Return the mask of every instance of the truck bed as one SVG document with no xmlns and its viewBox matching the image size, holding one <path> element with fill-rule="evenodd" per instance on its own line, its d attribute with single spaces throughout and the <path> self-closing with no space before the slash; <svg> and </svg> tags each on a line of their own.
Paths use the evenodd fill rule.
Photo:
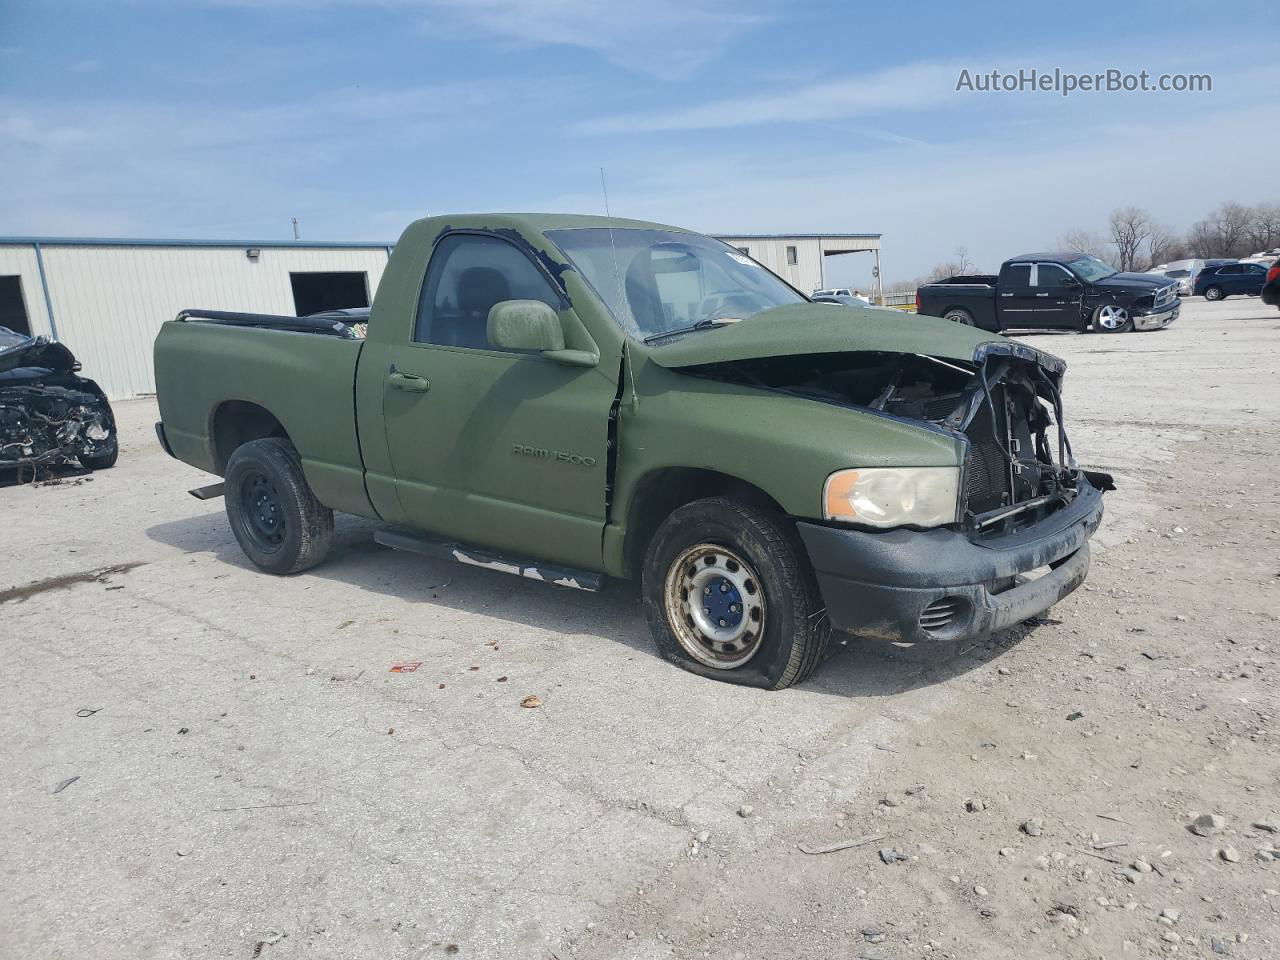
<svg viewBox="0 0 1280 960">
<path fill-rule="evenodd" d="M 221 313 L 214 311 L 184 311 L 175 321 L 163 324 L 154 347 L 158 399 L 166 436 L 175 457 L 220 476 L 232 451 L 240 443 L 229 422 L 256 408 L 278 421 L 300 452 L 306 477 L 320 501 L 337 510 L 370 517 L 374 514 L 365 491 L 362 459 L 355 420 L 354 387 L 357 367 L 365 343 L 341 323 L 328 319 Z"/>
<path fill-rule="evenodd" d="M 996 284 L 999 277 L 991 275 L 956 275 L 939 281 L 921 286 L 917 291 L 917 309 L 920 314 L 943 317 L 953 310 L 960 309 L 965 311 L 972 317 L 976 327 L 997 332 L 999 328 L 996 305 Z"/>
</svg>

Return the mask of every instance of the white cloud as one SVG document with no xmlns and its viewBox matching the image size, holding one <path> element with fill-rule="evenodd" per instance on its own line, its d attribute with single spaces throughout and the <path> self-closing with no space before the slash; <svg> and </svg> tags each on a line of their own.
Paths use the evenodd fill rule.
<svg viewBox="0 0 1280 960">
<path fill-rule="evenodd" d="M 361 184 L 377 183 L 378 147 L 387 147 L 386 131 L 393 129 L 395 150 L 419 149 L 466 131 L 481 129 L 498 91 L 481 83 L 387 90 L 354 87 L 323 91 L 301 100 L 254 106 L 194 102 L 177 104 L 130 100 L 31 100 L 0 96 L 0 169 L 21 189 L 10 192 L 0 216 L 0 233 L 50 234 L 55 232 L 194 233 L 243 232 L 238 223 L 260 223 L 266 210 L 283 225 L 294 212 L 329 209 L 334 220 L 342 217 L 326 188 L 335 181 L 342 184 L 341 204 L 359 204 Z"/>
<path fill-rule="evenodd" d="M 835 80 L 794 87 L 775 94 L 729 98 L 682 108 L 626 113 L 593 119 L 576 125 L 579 133 L 604 134 L 721 129 L 763 125 L 781 122 L 813 121 L 874 115 L 906 109 L 919 109 L 938 105 L 955 98 L 954 88 L 960 65 L 947 62 L 928 62 L 895 67 Z"/>
<path fill-rule="evenodd" d="M 568 46 L 593 52 L 612 64 L 660 78 L 680 79 L 715 60 L 747 30 L 771 20 L 760 0 L 647 0 L 641 3 L 612 0 L 199 0 L 206 3 L 244 7 L 293 6 L 369 7 L 419 18 L 423 29 L 431 33 L 450 31 L 456 27 L 477 28 L 511 47 Z"/>
<path fill-rule="evenodd" d="M 1100 48 L 1084 51 L 1023 49 L 1015 56 L 994 57 L 989 53 L 914 62 L 807 83 L 775 78 L 766 83 L 774 92 L 716 99 L 690 104 L 682 97 L 677 104 L 607 114 L 578 122 L 573 128 L 578 134 L 605 135 L 735 129 L 786 123 L 808 123 L 897 114 L 941 108 L 1010 122 L 1023 113 L 1044 114 L 1068 103 L 1077 108 L 1086 103 L 1091 111 L 1139 110 L 1144 117 L 1151 106 L 1174 111 L 1196 103 L 1195 94 L 1153 93 L 1076 93 L 1068 100 L 1053 92 L 977 93 L 956 90 L 962 68 L 974 76 L 996 70 L 1006 74 L 1032 69 L 1051 74 L 1055 67 L 1078 75 L 1102 73 L 1112 68 L 1134 73 L 1146 69 L 1152 82 L 1163 73 L 1212 73 L 1214 94 L 1241 97 L 1255 103 L 1278 79 L 1270 46 L 1246 40 L 1190 56 L 1187 51 L 1162 51 L 1156 63 L 1135 60 L 1131 51 Z"/>
</svg>

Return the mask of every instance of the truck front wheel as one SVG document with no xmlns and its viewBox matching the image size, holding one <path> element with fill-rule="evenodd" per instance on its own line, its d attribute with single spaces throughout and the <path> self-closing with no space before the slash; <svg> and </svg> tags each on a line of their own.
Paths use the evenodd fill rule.
<svg viewBox="0 0 1280 960">
<path fill-rule="evenodd" d="M 658 527 L 647 549 L 642 572 L 642 589 L 647 620 L 662 657 L 690 671 L 714 679 L 771 689 L 782 689 L 807 678 L 824 658 L 831 631 L 817 585 L 795 530 L 784 516 L 727 498 L 716 497 L 695 501 L 676 510 Z"/>
<path fill-rule="evenodd" d="M 1095 331 L 1105 333 L 1118 333 L 1132 331 L 1133 323 L 1127 309 L 1114 305 L 1105 305 L 1100 307 L 1094 312 L 1093 325 Z"/>
<path fill-rule="evenodd" d="M 305 478 L 298 453 L 287 439 L 272 437 L 247 442 L 236 449 L 229 459 L 225 475 L 225 506 L 231 529 L 247 557 L 263 571 L 280 575 L 296 573 L 321 563 L 329 551 L 333 530 L 333 512 L 316 499 Z"/>
</svg>

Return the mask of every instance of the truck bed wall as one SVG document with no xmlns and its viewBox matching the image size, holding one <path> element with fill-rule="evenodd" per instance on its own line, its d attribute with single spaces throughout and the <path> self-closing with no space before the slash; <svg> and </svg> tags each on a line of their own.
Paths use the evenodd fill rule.
<svg viewBox="0 0 1280 960">
<path fill-rule="evenodd" d="M 919 313 L 927 315 L 941 317 L 954 308 L 961 308 L 973 315 L 977 327 L 995 332 L 1000 328 L 997 319 L 996 276 L 967 277 L 959 277 L 920 287 L 918 291 L 919 301 Z"/>
<path fill-rule="evenodd" d="M 159 408 L 169 442 L 177 458 L 208 472 L 220 472 L 213 429 L 219 407 L 232 400 L 257 404 L 276 417 L 299 452 L 307 480 L 321 502 L 333 509 L 365 516 L 376 516 L 365 492 L 354 410 L 354 380 L 363 341 L 291 332 L 173 321 L 164 324 L 155 344 L 154 359 Z"/>
</svg>

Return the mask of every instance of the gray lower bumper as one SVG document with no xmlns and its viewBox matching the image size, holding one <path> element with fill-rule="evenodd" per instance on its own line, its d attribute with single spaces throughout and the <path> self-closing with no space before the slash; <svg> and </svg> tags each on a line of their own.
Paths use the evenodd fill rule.
<svg viewBox="0 0 1280 960">
<path fill-rule="evenodd" d="M 868 532 L 801 522 L 796 525 L 809 553 L 832 625 L 850 633 L 904 642 L 962 639 L 1001 630 L 1041 613 L 1080 586 L 1087 576 L 1090 560 L 1088 541 L 1102 519 L 1102 493 L 1086 483 L 1075 501 L 1034 526 L 1011 535 L 973 543 L 961 532 L 943 529 L 921 531 L 899 530 Z M 1023 575 L 1048 565 L 1050 569 L 1034 580 Z"/>
<path fill-rule="evenodd" d="M 1144 331 L 1149 330 L 1161 329 L 1171 324 L 1178 317 L 1180 310 L 1180 304 L 1159 311 L 1132 317 L 1135 329 Z"/>
</svg>

